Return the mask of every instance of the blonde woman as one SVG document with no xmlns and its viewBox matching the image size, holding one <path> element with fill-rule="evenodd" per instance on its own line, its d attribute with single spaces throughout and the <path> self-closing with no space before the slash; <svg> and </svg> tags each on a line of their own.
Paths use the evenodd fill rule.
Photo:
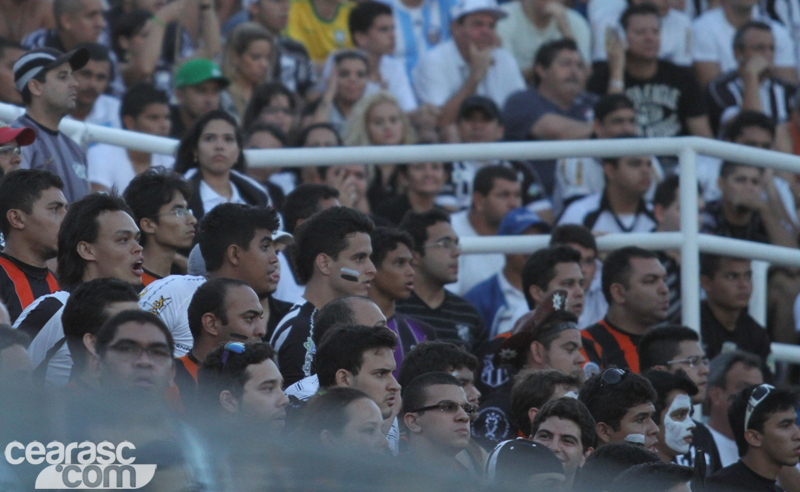
<svg viewBox="0 0 800 492">
<path fill-rule="evenodd" d="M 223 67 L 223 71 L 231 83 L 227 90 L 238 115 L 243 116 L 256 87 L 265 81 L 273 56 L 273 41 L 271 36 L 265 28 L 255 22 L 246 22 L 237 26 L 231 33 L 229 37 Z"/>
<path fill-rule="evenodd" d="M 416 133 L 407 117 L 400 107 L 396 98 L 386 91 L 379 91 L 363 97 L 356 105 L 346 123 L 344 134 L 345 144 L 349 146 L 380 145 L 400 145 L 415 144 L 417 140 Z M 382 201 L 392 197 L 399 192 L 396 181 L 395 164 L 384 164 L 376 166 L 371 166 L 372 177 L 368 192 L 368 198 L 373 209 Z"/>
</svg>

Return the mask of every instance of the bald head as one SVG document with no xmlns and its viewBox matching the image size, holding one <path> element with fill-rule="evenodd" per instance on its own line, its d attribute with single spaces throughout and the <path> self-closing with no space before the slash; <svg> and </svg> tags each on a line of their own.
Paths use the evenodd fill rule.
<svg viewBox="0 0 800 492">
<path fill-rule="evenodd" d="M 377 304 L 367 297 L 357 296 L 348 296 L 333 300 L 324 306 L 319 312 L 316 318 L 313 337 L 316 344 L 327 330 L 338 324 L 377 326 L 386 326 L 387 321 Z"/>
</svg>

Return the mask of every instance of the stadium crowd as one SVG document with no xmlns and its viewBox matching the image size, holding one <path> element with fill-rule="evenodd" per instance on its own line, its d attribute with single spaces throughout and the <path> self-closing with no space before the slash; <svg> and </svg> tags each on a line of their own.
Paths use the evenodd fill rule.
<svg viewBox="0 0 800 492">
<path fill-rule="evenodd" d="M 39 489 L 35 443 L 67 442 L 66 465 L 91 442 L 134 443 L 136 462 L 158 465 L 146 491 L 369 490 L 706 491 L 800 491 L 797 375 L 770 356 L 771 341 L 796 344 L 800 327 L 800 270 L 772 266 L 768 281 L 768 321 L 764 327 L 747 313 L 754 286 L 749 259 L 701 254 L 701 326 L 681 323 L 681 252 L 654 252 L 631 245 L 604 254 L 597 250 L 598 235 L 680 231 L 680 186 L 699 187 L 699 230 L 711 234 L 797 249 L 800 238 L 800 175 L 699 155 L 696 183 L 682 183 L 670 156 L 402 163 L 302 167 L 249 167 L 243 150 L 257 149 L 701 136 L 800 156 L 800 0 L 485 0 L 0 0 L 0 102 L 24 107 L 24 114 L 0 129 L 0 438 L 0 491 Z M 73 139 L 58 129 L 64 119 L 178 139 L 174 156 Z M 549 247 L 526 254 L 461 254 L 461 237 L 548 235 Z M 30 466 L 18 466 L 12 441 L 23 447 Z"/>
</svg>

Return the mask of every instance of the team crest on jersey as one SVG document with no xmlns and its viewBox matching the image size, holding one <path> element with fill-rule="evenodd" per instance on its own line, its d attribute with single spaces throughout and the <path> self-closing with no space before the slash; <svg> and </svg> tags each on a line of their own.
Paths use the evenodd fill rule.
<svg viewBox="0 0 800 492">
<path fill-rule="evenodd" d="M 337 44 L 341 45 L 345 43 L 346 39 L 346 34 L 344 30 L 338 29 L 334 31 L 334 38 Z"/>
<path fill-rule="evenodd" d="M 487 407 L 479 412 L 476 421 L 483 421 L 483 428 L 477 431 L 477 434 L 488 439 L 498 441 L 507 438 L 510 429 L 510 425 L 504 411 L 497 407 Z"/>
<path fill-rule="evenodd" d="M 160 298 L 153 303 L 151 308 L 149 311 L 154 314 L 159 314 L 168 304 L 171 298 L 166 298 L 160 295 Z"/>
<path fill-rule="evenodd" d="M 497 388 L 509 380 L 509 374 L 507 369 L 494 367 L 493 362 L 493 354 L 487 354 L 484 359 L 484 364 L 481 373 L 481 381 L 486 385 L 493 388 Z"/>
<path fill-rule="evenodd" d="M 85 164 L 81 162 L 73 162 L 72 167 L 76 175 L 81 179 L 88 179 L 87 169 Z"/>
<path fill-rule="evenodd" d="M 470 332 L 470 327 L 465 324 L 457 324 L 456 327 L 457 333 L 459 338 L 465 341 L 469 341 L 471 339 Z"/>
</svg>

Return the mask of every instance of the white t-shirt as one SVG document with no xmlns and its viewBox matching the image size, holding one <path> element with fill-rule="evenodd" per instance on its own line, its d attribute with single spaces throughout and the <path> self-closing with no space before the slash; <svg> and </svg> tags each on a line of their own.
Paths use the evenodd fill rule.
<svg viewBox="0 0 800 492">
<path fill-rule="evenodd" d="M 87 155 L 89 181 L 110 189 L 115 188 L 122 194 L 136 174 L 126 149 L 118 146 L 100 143 L 89 148 Z M 151 154 L 151 167 L 162 166 L 170 170 L 174 167 L 175 157 L 158 154 Z"/>
<path fill-rule="evenodd" d="M 692 54 L 694 62 L 719 62 L 721 74 L 736 69 L 738 65 L 733 52 L 733 40 L 736 30 L 727 20 L 721 7 L 707 11 L 692 22 Z M 794 43 L 787 30 L 777 22 L 757 15 L 757 10 L 754 6 L 753 20 L 761 20 L 771 26 L 775 41 L 775 53 L 774 66 L 781 67 L 795 67 L 795 60 Z"/>
<path fill-rule="evenodd" d="M 469 66 L 460 53 L 452 39 L 435 47 L 421 56 L 419 61 L 413 71 L 412 85 L 420 103 L 429 103 L 435 106 L 442 106 L 463 86 L 469 75 Z M 501 108 L 512 93 L 525 89 L 525 83 L 518 64 L 511 53 L 499 47 L 492 52 L 494 60 L 483 80 L 478 85 L 476 94 L 489 97 Z"/>
<path fill-rule="evenodd" d="M 298 284 L 289 265 L 289 260 L 283 252 L 278 255 L 280 271 L 280 277 L 277 288 L 272 297 L 276 299 L 294 304 L 301 304 L 306 301 L 302 297 L 306 288 Z"/>
<path fill-rule="evenodd" d="M 153 313 L 159 316 L 170 330 L 175 341 L 175 358 L 181 357 L 191 350 L 194 341 L 189 327 L 188 314 L 188 307 L 195 292 L 207 279 L 201 276 L 171 275 L 161 279 L 157 280 L 148 285 L 139 295 L 139 304 L 142 309 Z"/>
<path fill-rule="evenodd" d="M 567 207 L 558 224 L 578 224 L 587 226 L 594 232 L 620 233 L 627 232 L 652 232 L 657 224 L 651 214 L 644 213 L 629 214 L 616 216 L 607 208 L 603 206 L 603 192 L 586 196 L 573 202 Z M 595 216 L 593 223 L 586 225 L 586 220 L 590 214 Z M 647 205 L 648 212 L 651 207 Z"/>
<path fill-rule="evenodd" d="M 502 41 L 502 47 L 513 54 L 520 68 L 524 71 L 532 68 L 534 58 L 539 48 L 547 42 L 564 38 L 554 18 L 544 29 L 540 29 L 531 22 L 523 10 L 521 0 L 516 0 L 501 5 L 500 8 L 507 13 L 507 17 L 498 21 L 496 31 Z M 578 13 L 572 9 L 566 8 L 567 20 L 574 40 L 585 63 L 591 63 L 590 53 L 591 34 L 588 22 Z"/>
<path fill-rule="evenodd" d="M 602 262 L 596 259 L 597 268 L 591 284 L 585 292 L 584 299 L 584 307 L 578 322 L 578 327 L 582 329 L 586 328 L 598 322 L 604 318 L 608 310 L 608 304 L 602 292 L 602 284 L 601 280 L 602 274 Z"/>
<path fill-rule="evenodd" d="M 692 63 L 691 40 L 691 19 L 685 13 L 670 9 L 666 15 L 661 18 L 661 29 L 659 58 L 673 63 L 677 65 L 688 66 Z M 607 60 L 605 45 L 606 28 L 610 26 L 615 28 L 622 33 L 622 28 L 618 21 L 625 9 L 625 5 L 618 11 L 613 11 L 609 9 L 604 17 L 600 17 L 592 26 L 593 44 L 592 61 L 603 61 Z"/>
<path fill-rule="evenodd" d="M 726 467 L 736 463 L 739 459 L 739 455 L 737 446 L 735 440 L 731 439 L 715 430 L 710 425 L 706 425 L 714 440 L 719 453 L 719 455 L 722 467 Z"/>
<path fill-rule="evenodd" d="M 446 285 L 448 290 L 458 295 L 462 295 L 482 281 L 501 271 L 505 264 L 505 258 L 503 254 L 495 253 L 493 254 L 462 254 L 459 258 L 458 282 Z M 454 230 L 460 238 L 467 237 L 477 237 L 478 234 L 469 222 L 468 216 L 469 210 L 465 210 L 451 215 L 451 224 Z"/>
<path fill-rule="evenodd" d="M 122 128 L 120 113 L 121 101 L 115 97 L 105 94 L 101 94 L 96 101 L 90 112 L 83 123 L 93 124 L 111 128 Z M 73 119 L 71 116 L 67 115 L 66 118 Z"/>
</svg>

